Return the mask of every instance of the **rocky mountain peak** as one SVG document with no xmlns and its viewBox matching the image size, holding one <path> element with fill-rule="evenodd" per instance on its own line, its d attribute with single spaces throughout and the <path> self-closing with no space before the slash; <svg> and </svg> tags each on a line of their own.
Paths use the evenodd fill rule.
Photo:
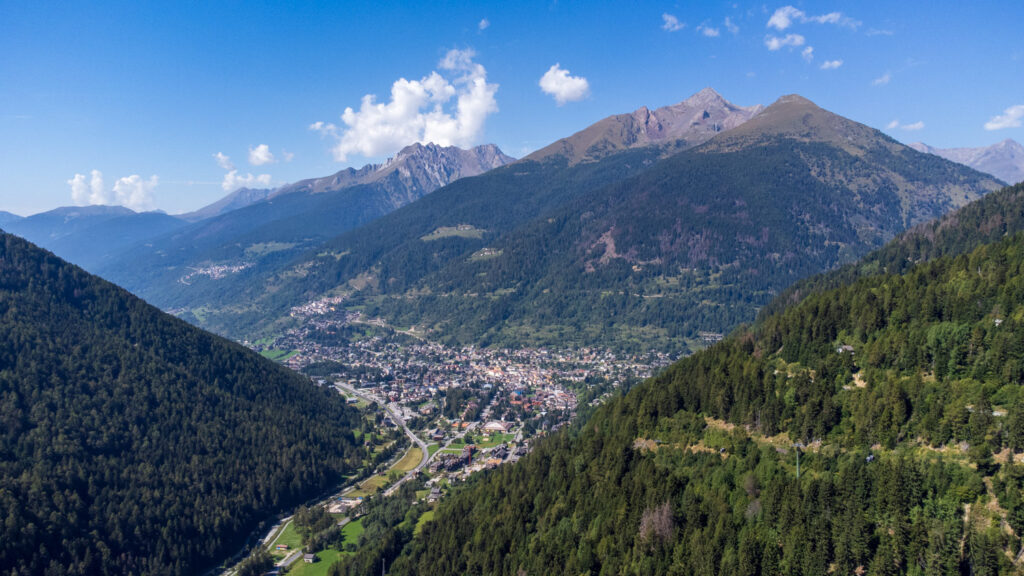
<svg viewBox="0 0 1024 576">
<path fill-rule="evenodd" d="M 304 180 L 281 188 L 274 192 L 271 197 L 300 192 L 314 194 L 330 192 L 347 187 L 378 182 L 391 178 L 398 178 L 402 183 L 394 185 L 414 190 L 418 194 L 427 193 L 463 177 L 478 175 L 491 169 L 513 162 L 515 158 L 505 155 L 496 145 L 488 144 L 466 150 L 453 146 L 443 146 L 433 143 L 416 143 L 404 147 L 394 156 L 379 164 L 368 164 L 359 169 L 347 168 L 327 177 Z"/>
<path fill-rule="evenodd" d="M 921 152 L 933 154 L 992 175 L 1010 184 L 1024 181 L 1024 146 L 1011 139 L 1006 139 L 987 147 L 967 148 L 948 148 L 944 149 L 936 148 L 920 142 L 911 143 L 909 146 Z"/>
<path fill-rule="evenodd" d="M 726 100 L 709 86 L 678 103 L 653 110 L 643 106 L 628 114 L 622 114 L 608 117 L 567 138 L 558 141 L 528 156 L 527 160 L 541 160 L 551 157 L 561 156 L 567 158 L 570 164 L 596 161 L 608 155 L 625 149 L 655 145 L 668 145 L 674 151 L 691 147 L 704 142 L 720 132 L 732 129 L 749 120 L 765 108 L 760 105 L 745 107 L 735 105 Z"/>
</svg>

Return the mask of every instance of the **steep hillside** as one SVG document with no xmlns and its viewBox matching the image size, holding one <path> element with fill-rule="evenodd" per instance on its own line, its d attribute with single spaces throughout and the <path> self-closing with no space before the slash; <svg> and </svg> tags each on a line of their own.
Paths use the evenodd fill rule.
<svg viewBox="0 0 1024 576">
<path fill-rule="evenodd" d="M 9 234 L 0 234 L 0 518 L 0 572 L 13 575 L 62 574 L 196 574 L 241 545 L 241 541 L 263 518 L 325 491 L 362 464 L 364 452 L 350 431 L 360 420 L 337 396 L 235 344 L 203 332 L 148 305 L 128 293 Z"/>
<path fill-rule="evenodd" d="M 189 222 L 194 222 L 218 216 L 248 206 L 266 199 L 274 191 L 270 189 L 258 189 L 240 188 L 215 202 L 197 210 L 179 215 L 178 217 Z"/>
<path fill-rule="evenodd" d="M 721 333 L 754 318 L 758 309 L 795 280 L 854 260 L 909 227 L 944 214 L 998 187 L 997 181 L 951 162 L 913 151 L 873 129 L 822 110 L 803 98 L 786 96 L 731 132 L 724 132 L 700 146 L 662 160 L 635 175 L 567 198 L 556 207 L 514 226 L 496 227 L 484 212 L 437 215 L 415 204 L 391 220 L 381 220 L 381 229 L 408 231 L 390 235 L 389 244 L 370 239 L 381 232 L 368 227 L 333 241 L 329 252 L 291 268 L 292 276 L 273 297 L 318 296 L 316 290 L 344 293 L 368 315 L 380 316 L 396 326 L 418 325 L 435 338 L 457 344 L 546 345 L 599 345 L 642 350 L 653 347 L 680 352 L 700 345 L 701 333 Z M 617 160 L 621 154 L 578 166 L 597 166 Z M 658 148 L 646 147 L 631 153 L 657 153 Z M 366 256 L 361 247 L 374 246 Z"/>
<path fill-rule="evenodd" d="M 1021 537 L 1024 533 L 1024 463 L 1024 284 L 1024 234 L 1016 234 L 956 257 L 946 256 L 907 269 L 902 275 L 875 274 L 831 291 L 814 293 L 795 306 L 684 360 L 604 407 L 574 430 L 554 434 L 518 464 L 499 467 L 442 503 L 418 536 L 397 530 L 387 544 L 367 547 L 369 558 L 343 559 L 331 574 L 353 574 L 353 567 L 386 561 L 390 574 L 794 574 L 1017 574 L 1021 569 Z"/>
<path fill-rule="evenodd" d="M 797 303 L 809 293 L 836 288 L 853 282 L 862 277 L 880 273 L 899 274 L 916 264 L 943 256 L 956 256 L 973 250 L 983 244 L 995 242 L 1009 235 L 1024 231 L 1024 183 L 1002 189 L 941 218 L 913 227 L 882 248 L 869 254 L 859 261 L 829 272 L 803 279 L 793 284 L 762 310 L 762 315 L 770 315 Z"/>
<path fill-rule="evenodd" d="M 134 247 L 94 271 L 163 308 L 198 307 L 209 303 L 199 288 L 187 290 L 183 287 L 200 285 L 211 278 L 245 282 L 251 274 L 266 274 L 327 239 L 380 217 L 460 178 L 480 173 L 512 161 L 493 145 L 480 146 L 470 150 L 417 144 L 403 150 L 386 164 L 367 166 L 359 170 L 347 169 L 329 177 L 304 181 L 275 190 L 266 199 L 196 223 Z"/>
<path fill-rule="evenodd" d="M 1024 146 L 1011 139 L 1007 139 L 987 147 L 971 148 L 957 148 L 939 149 L 920 142 L 908 145 L 919 151 L 937 155 L 952 161 L 960 163 L 990 174 L 1010 184 L 1018 183 L 1024 181 Z"/>
</svg>

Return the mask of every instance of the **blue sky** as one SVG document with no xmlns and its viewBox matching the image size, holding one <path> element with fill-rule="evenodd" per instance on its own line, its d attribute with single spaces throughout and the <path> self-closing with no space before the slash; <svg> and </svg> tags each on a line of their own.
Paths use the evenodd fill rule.
<svg viewBox="0 0 1024 576">
<path fill-rule="evenodd" d="M 708 85 L 737 105 L 769 104 L 783 94 L 798 93 L 835 112 L 880 129 L 905 142 L 920 140 L 941 147 L 989 145 L 1009 137 L 1024 142 L 1024 47 L 1019 40 L 1024 4 L 1018 0 L 982 2 L 614 2 L 274 3 L 232 2 L 0 2 L 0 209 L 25 215 L 72 203 L 115 202 L 178 213 L 210 203 L 241 182 L 281 184 L 375 161 L 392 154 L 401 141 L 429 137 L 460 145 L 493 142 L 517 158 L 611 114 L 675 103 Z M 406 78 L 399 104 L 391 102 L 393 85 Z M 384 108 L 360 108 L 368 93 Z"/>
</svg>

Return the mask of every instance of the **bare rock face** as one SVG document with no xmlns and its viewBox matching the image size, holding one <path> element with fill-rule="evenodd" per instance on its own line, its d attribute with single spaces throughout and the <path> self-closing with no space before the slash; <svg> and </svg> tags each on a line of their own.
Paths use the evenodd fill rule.
<svg viewBox="0 0 1024 576">
<path fill-rule="evenodd" d="M 506 155 L 494 144 L 481 145 L 467 150 L 452 146 L 446 147 L 431 143 L 425 144 L 416 143 L 402 149 L 395 156 L 380 164 L 369 164 L 359 169 L 347 168 L 327 177 L 305 180 L 280 188 L 272 194 L 271 198 L 293 193 L 303 193 L 318 194 L 362 184 L 381 183 L 393 191 L 404 190 L 413 200 L 463 177 L 474 176 L 512 162 L 514 158 Z"/>
<path fill-rule="evenodd" d="M 572 164 L 596 161 L 612 153 L 630 148 L 653 145 L 671 144 L 675 151 L 695 146 L 704 142 L 721 132 L 732 129 L 746 122 L 764 109 L 762 105 L 744 107 L 731 104 L 711 88 L 706 88 L 681 102 L 653 110 L 643 107 L 629 114 L 621 114 L 606 118 L 571 136 L 560 140 L 530 155 L 525 159 L 538 161 L 557 156 L 564 156 Z"/>
<path fill-rule="evenodd" d="M 915 150 L 936 155 L 951 161 L 966 165 L 977 170 L 990 174 L 1009 184 L 1014 184 L 1024 181 L 1024 146 L 1011 139 L 1007 139 L 1003 141 L 987 147 L 971 148 L 957 148 L 939 149 L 920 142 L 909 144 Z"/>
</svg>

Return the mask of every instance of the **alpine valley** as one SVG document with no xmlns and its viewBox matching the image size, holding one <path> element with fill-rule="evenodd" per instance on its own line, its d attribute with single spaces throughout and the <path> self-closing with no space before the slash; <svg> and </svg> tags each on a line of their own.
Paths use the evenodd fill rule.
<svg viewBox="0 0 1024 576">
<path fill-rule="evenodd" d="M 996 178 L 929 154 L 921 154 L 868 127 L 831 113 L 798 96 L 784 96 L 770 106 L 738 107 L 708 88 L 676 105 L 610 117 L 510 165 L 459 180 L 361 226 L 337 224 L 346 231 L 327 240 L 307 230 L 327 230 L 314 219 L 278 220 L 245 236 L 188 236 L 176 231 L 167 237 L 194 246 L 211 241 L 204 263 L 187 267 L 166 244 L 152 243 L 98 272 L 193 323 L 239 340 L 275 337 L 302 323 L 301 307 L 328 300 L 340 318 L 353 312 L 381 326 L 403 329 L 447 345 L 604 347 L 623 351 L 660 350 L 676 354 L 700 348 L 708 337 L 754 319 L 759 309 L 795 280 L 854 260 L 912 226 L 938 217 L 1002 186 Z M 191 234 L 217 229 L 259 210 L 280 211 L 271 199 L 198 225 Z M 277 233 L 296 221 L 292 235 Z"/>
<path fill-rule="evenodd" d="M 676 105 L 611 116 L 516 161 L 491 144 L 470 149 L 413 143 L 388 161 L 272 189 L 241 189 L 200 210 L 175 216 L 103 206 L 63 208 L 24 218 L 0 212 L 0 415 L 0 569 L 6 574 L 263 574 L 267 569 L 339 575 L 388 574 L 1010 574 L 1024 566 L 1024 390 L 1023 294 L 1024 188 L 936 154 L 919 151 L 793 94 L 768 105 L 738 106 L 706 88 Z"/>
</svg>

